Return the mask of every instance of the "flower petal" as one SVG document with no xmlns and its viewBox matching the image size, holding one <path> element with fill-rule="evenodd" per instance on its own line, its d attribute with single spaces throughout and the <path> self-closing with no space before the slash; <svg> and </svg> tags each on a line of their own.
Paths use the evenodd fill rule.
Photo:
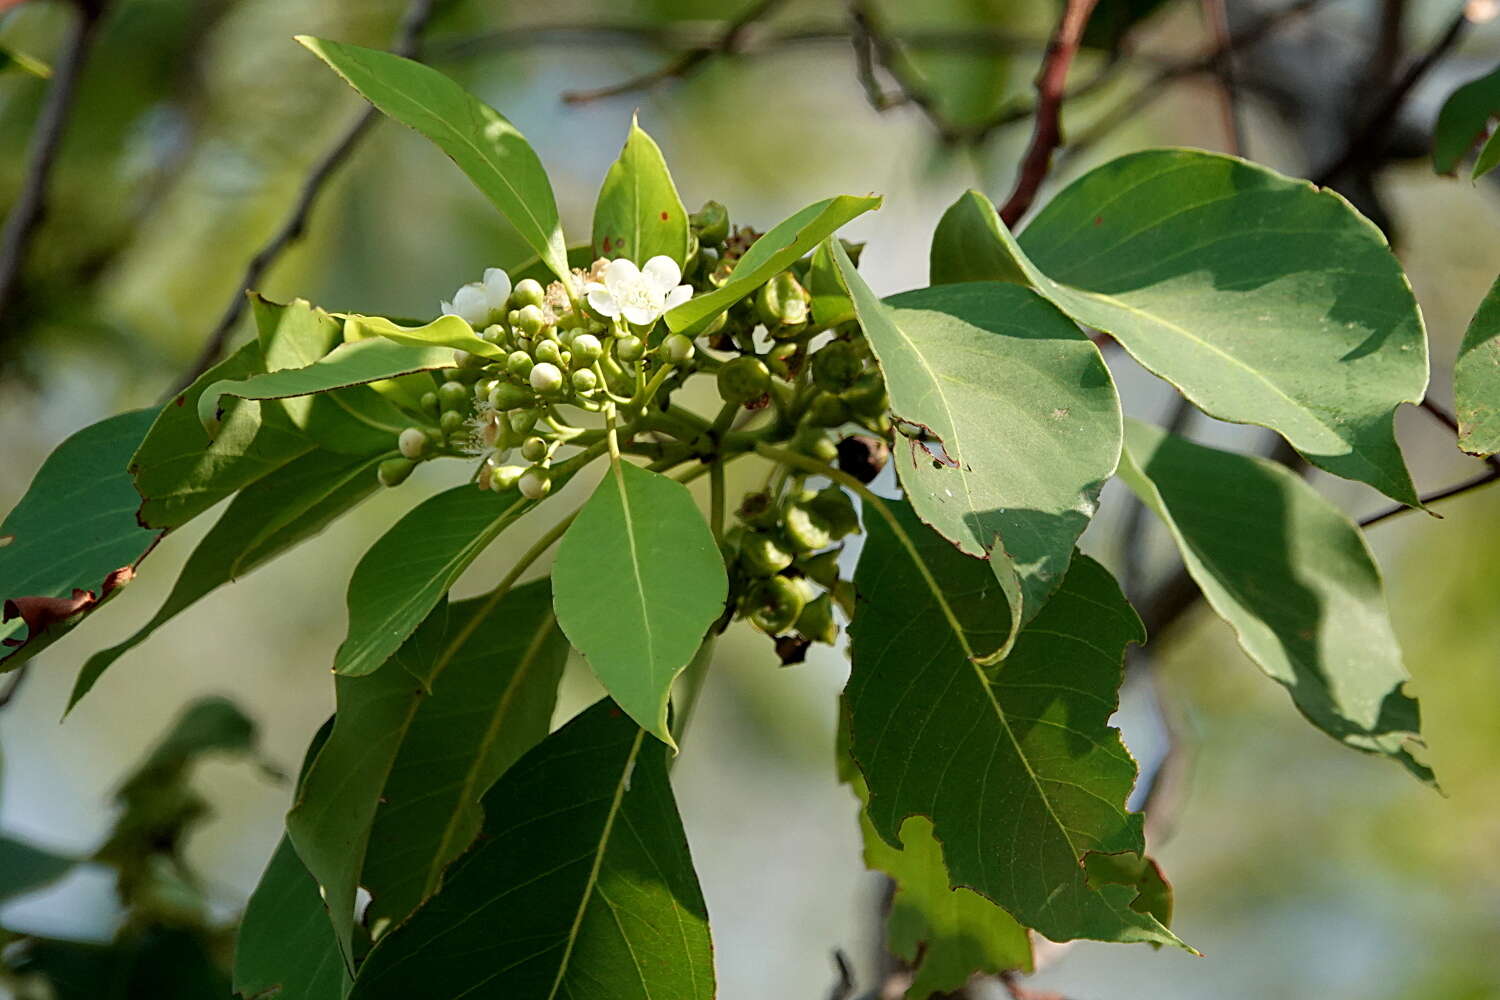
<svg viewBox="0 0 1500 1000">
<path fill-rule="evenodd" d="M 485 286 L 481 283 L 475 282 L 464 285 L 456 292 L 452 303 L 457 315 L 466 320 L 471 326 L 480 327 L 488 323 L 491 308 Z"/>
<path fill-rule="evenodd" d="M 631 323 L 638 326 L 647 326 L 653 323 L 660 316 L 660 311 L 638 303 L 633 303 L 624 307 L 623 312 L 625 318 Z"/>
<path fill-rule="evenodd" d="M 512 290 L 512 283 L 510 277 L 502 268 L 487 268 L 484 273 L 483 282 L 492 310 L 502 309 Z"/>
<path fill-rule="evenodd" d="M 661 294 L 665 294 L 679 284 L 682 276 L 680 266 L 670 257 L 663 255 L 658 255 L 648 260 L 642 268 L 642 273 L 654 284 Z"/>
<path fill-rule="evenodd" d="M 440 300 L 440 315 L 457 315 L 453 303 L 448 300 Z"/>
<path fill-rule="evenodd" d="M 665 309 L 669 310 L 688 301 L 692 297 L 693 289 L 691 285 L 683 284 L 671 289 L 665 296 Z"/>
<path fill-rule="evenodd" d="M 617 295 L 621 294 L 619 290 L 631 287 L 639 283 L 641 278 L 640 271 L 632 260 L 628 258 L 617 258 L 608 262 L 603 271 L 603 283 Z"/>
<path fill-rule="evenodd" d="M 601 284 L 592 283 L 588 286 L 587 293 L 588 303 L 593 310 L 601 315 L 612 318 L 620 314 L 619 306 L 614 296 L 607 287 Z"/>
</svg>

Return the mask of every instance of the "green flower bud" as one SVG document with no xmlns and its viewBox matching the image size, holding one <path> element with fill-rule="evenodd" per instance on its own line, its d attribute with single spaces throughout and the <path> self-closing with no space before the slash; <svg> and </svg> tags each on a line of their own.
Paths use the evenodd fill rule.
<svg viewBox="0 0 1500 1000">
<path fill-rule="evenodd" d="M 523 441 L 520 449 L 523 458 L 533 463 L 542 461 L 547 455 L 549 449 L 546 441 L 539 436 L 532 436 Z"/>
<path fill-rule="evenodd" d="M 536 409 L 520 409 L 510 412 L 508 420 L 511 430 L 517 435 L 528 435 L 538 422 L 539 414 Z"/>
<path fill-rule="evenodd" d="M 811 641 L 832 644 L 837 639 L 838 629 L 833 612 L 833 601 L 830 595 L 824 593 L 805 605 L 795 624 L 797 632 Z"/>
<path fill-rule="evenodd" d="M 776 536 L 768 532 L 757 531 L 746 533 L 741 545 L 741 562 L 752 575 L 769 576 L 779 572 L 791 565 L 794 556 Z"/>
<path fill-rule="evenodd" d="M 770 373 L 765 364 L 755 357 L 741 356 L 728 362 L 721 367 L 716 377 L 719 394 L 724 401 L 743 404 L 757 399 L 770 389 Z"/>
<path fill-rule="evenodd" d="M 438 416 L 441 411 L 438 394 L 430 391 L 423 394 L 420 398 L 420 405 L 422 410 L 435 418 Z"/>
<path fill-rule="evenodd" d="M 480 334 L 481 338 L 491 343 L 499 344 L 503 344 L 508 337 L 508 333 L 504 326 L 497 323 L 489 325 Z"/>
<path fill-rule="evenodd" d="M 622 362 L 629 363 L 637 361 L 644 355 L 645 349 L 644 343 L 638 336 L 628 335 L 617 339 L 615 346 L 615 352 L 618 359 Z"/>
<path fill-rule="evenodd" d="M 407 480 L 417 463 L 407 458 L 392 458 L 382 461 L 378 467 L 377 474 L 379 482 L 385 487 L 395 487 Z"/>
<path fill-rule="evenodd" d="M 469 388 L 463 384 L 456 381 L 446 381 L 439 387 L 437 394 L 440 406 L 443 411 L 466 412 L 470 407 L 471 394 Z"/>
<path fill-rule="evenodd" d="M 479 369 L 488 363 L 485 357 L 462 350 L 454 350 L 454 364 L 461 370 Z"/>
<path fill-rule="evenodd" d="M 580 333 L 573 336 L 570 348 L 574 360 L 580 367 L 590 365 L 603 356 L 603 346 L 598 337 L 588 333 Z"/>
<path fill-rule="evenodd" d="M 517 486 L 523 497 L 533 500 L 540 500 L 550 492 L 551 485 L 550 471 L 544 468 L 534 466 L 524 471 L 517 482 Z"/>
<path fill-rule="evenodd" d="M 494 467 L 490 473 L 490 487 L 497 492 L 507 491 L 515 487 L 523 474 L 527 471 L 526 467 L 511 465 Z"/>
<path fill-rule="evenodd" d="M 597 388 L 598 378 L 594 371 L 586 368 L 581 368 L 572 373 L 570 377 L 572 387 L 576 393 L 585 395 Z"/>
<path fill-rule="evenodd" d="M 691 338 L 679 333 L 674 333 L 667 336 L 662 343 L 661 347 L 662 355 L 669 363 L 680 365 L 692 358 L 695 352 L 695 347 Z"/>
<path fill-rule="evenodd" d="M 452 410 L 447 410 L 442 413 L 439 422 L 439 426 L 444 436 L 452 435 L 465 425 L 465 419 L 462 413 Z"/>
<path fill-rule="evenodd" d="M 531 387 L 540 394 L 548 395 L 557 393 L 564 387 L 563 373 L 557 365 L 547 362 L 542 362 L 535 365 L 531 370 L 528 377 Z"/>
<path fill-rule="evenodd" d="M 483 376 L 483 371 L 476 367 L 444 369 L 445 378 L 450 381 L 456 381 L 467 386 L 471 386 L 477 383 Z"/>
<path fill-rule="evenodd" d="M 523 350 L 518 349 L 510 354 L 506 361 L 506 368 L 509 373 L 521 378 L 527 378 L 535 362 L 530 354 Z"/>
<path fill-rule="evenodd" d="M 812 510 L 799 504 L 788 504 L 783 516 L 783 526 L 786 537 L 799 553 L 806 553 L 826 548 L 833 540 L 828 524 Z"/>
<path fill-rule="evenodd" d="M 533 351 L 533 357 L 538 362 L 545 362 L 558 366 L 562 366 L 562 353 L 560 345 L 556 342 L 551 340 L 543 340 L 537 344 Z"/>
<path fill-rule="evenodd" d="M 426 451 L 428 444 L 427 434 L 423 430 L 413 427 L 408 427 L 401 431 L 398 437 L 398 449 L 405 458 L 413 460 L 419 460 Z"/>
<path fill-rule="evenodd" d="M 834 340 L 812 355 L 812 379 L 819 387 L 832 392 L 839 392 L 853 387 L 865 368 L 858 349 L 848 341 Z"/>
<path fill-rule="evenodd" d="M 528 405 L 533 402 L 533 394 L 526 389 L 508 382 L 498 382 L 491 391 L 489 397 L 489 403 L 494 409 L 502 411 L 509 410 Z"/>
<path fill-rule="evenodd" d="M 512 304 L 518 309 L 531 305 L 539 307 L 545 302 L 545 290 L 539 282 L 531 278 L 526 278 L 516 283 L 512 292 L 511 299 Z"/>
<path fill-rule="evenodd" d="M 789 629 L 797 622 L 807 604 L 807 596 L 800 581 L 781 576 L 772 576 L 760 582 L 749 595 L 751 607 L 750 620 L 755 626 L 772 635 L 777 635 Z"/>
<path fill-rule="evenodd" d="M 545 316 L 539 305 L 530 304 L 521 308 L 514 313 L 513 325 L 527 335 L 534 337 L 540 334 L 546 325 Z"/>
<path fill-rule="evenodd" d="M 828 427 L 836 427 L 846 422 L 849 416 L 848 407 L 839 396 L 821 391 L 812 401 L 808 408 L 806 416 L 807 421 L 815 426 Z"/>
<path fill-rule="evenodd" d="M 730 221 L 726 207 L 719 202 L 710 200 L 697 212 L 690 215 L 689 220 L 701 243 L 713 246 L 721 245 L 729 235 Z"/>
<path fill-rule="evenodd" d="M 790 271 L 784 271 L 774 277 L 759 290 L 756 300 L 756 317 L 775 333 L 781 328 L 801 326 L 807 322 L 809 312 L 810 296 Z"/>
</svg>

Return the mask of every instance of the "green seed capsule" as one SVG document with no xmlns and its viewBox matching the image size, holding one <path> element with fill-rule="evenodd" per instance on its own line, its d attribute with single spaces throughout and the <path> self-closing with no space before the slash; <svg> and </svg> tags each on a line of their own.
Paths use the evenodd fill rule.
<svg viewBox="0 0 1500 1000">
<path fill-rule="evenodd" d="M 533 463 L 542 461 L 547 455 L 549 449 L 546 441 L 539 436 L 532 436 L 522 442 L 520 449 L 522 457 Z"/>
<path fill-rule="evenodd" d="M 675 333 L 667 336 L 661 344 L 662 356 L 671 364 L 680 365 L 692 358 L 695 352 L 693 340 L 682 334 Z"/>
<path fill-rule="evenodd" d="M 836 340 L 824 346 L 812 355 L 812 376 L 815 384 L 828 391 L 839 392 L 853 387 L 863 371 L 864 365 L 857 348 L 847 341 Z"/>
<path fill-rule="evenodd" d="M 408 478 L 416 466 L 416 462 L 404 457 L 386 459 L 378 465 L 377 476 L 379 481 L 383 486 L 390 487 L 398 486 Z"/>
<path fill-rule="evenodd" d="M 489 397 L 489 402 L 492 408 L 502 411 L 513 409 L 532 403 L 534 398 L 533 393 L 519 386 L 506 382 L 498 382 L 491 391 Z"/>
<path fill-rule="evenodd" d="M 719 393 L 723 401 L 743 404 L 757 399 L 769 390 L 771 375 L 765 364 L 757 358 L 742 356 L 727 362 L 719 371 L 716 376 Z"/>
<path fill-rule="evenodd" d="M 531 355 L 525 351 L 518 349 L 509 355 L 506 362 L 507 371 L 513 375 L 522 378 L 527 377 L 535 363 Z"/>
<path fill-rule="evenodd" d="M 443 411 L 467 412 L 470 407 L 471 394 L 468 387 L 458 381 L 447 381 L 440 386 L 437 393 L 440 406 Z"/>
<path fill-rule="evenodd" d="M 890 406 L 883 377 L 878 371 L 868 371 L 859 376 L 850 387 L 840 392 L 840 396 L 853 412 L 871 416 L 883 413 Z"/>
<path fill-rule="evenodd" d="M 828 527 L 835 541 L 860 531 L 859 518 L 851 499 L 844 489 L 837 486 L 829 486 L 820 491 L 806 503 L 807 508 L 815 513 Z"/>
<path fill-rule="evenodd" d="M 517 283 L 512 292 L 511 301 L 515 308 L 520 309 L 530 305 L 539 307 L 545 302 L 545 290 L 539 282 L 531 278 L 526 278 Z"/>
<path fill-rule="evenodd" d="M 573 388 L 576 393 L 585 395 L 595 390 L 598 384 L 598 378 L 595 372 L 585 367 L 571 373 L 570 380 Z"/>
<path fill-rule="evenodd" d="M 789 629 L 797 622 L 807 603 L 807 596 L 798 581 L 782 576 L 773 576 L 764 580 L 754 588 L 750 595 L 752 608 L 750 619 L 755 626 L 772 635 L 777 635 Z"/>
<path fill-rule="evenodd" d="M 849 415 L 848 407 L 840 397 L 824 392 L 814 397 L 808 408 L 806 416 L 808 422 L 815 426 L 828 427 L 835 427 L 847 422 Z"/>
<path fill-rule="evenodd" d="M 792 381 L 796 378 L 805 359 L 801 343 L 787 341 L 775 344 L 766 355 L 766 364 L 772 373 L 783 380 Z"/>
<path fill-rule="evenodd" d="M 799 504 L 794 503 L 787 506 L 783 516 L 783 526 L 785 535 L 797 552 L 806 553 L 826 548 L 834 539 L 827 523 L 813 511 Z"/>
<path fill-rule="evenodd" d="M 690 215 L 690 223 L 702 244 L 713 246 L 721 245 L 729 235 L 730 221 L 726 207 L 720 203 L 712 200 L 705 203 L 699 211 Z"/>
<path fill-rule="evenodd" d="M 639 337 L 631 335 L 617 339 L 615 345 L 615 353 L 620 362 L 631 363 L 639 360 L 645 354 L 645 344 Z"/>
<path fill-rule="evenodd" d="M 791 565 L 794 556 L 780 539 L 768 532 L 757 532 L 746 533 L 741 545 L 741 563 L 752 575 L 767 576 L 777 573 Z"/>
<path fill-rule="evenodd" d="M 797 632 L 811 641 L 832 644 L 837 639 L 838 628 L 833 612 L 833 601 L 830 595 L 822 594 L 805 605 L 795 624 Z"/>
<path fill-rule="evenodd" d="M 798 558 L 796 564 L 805 576 L 824 588 L 832 588 L 838 583 L 840 574 L 839 559 L 842 549 L 836 548 Z"/>
<path fill-rule="evenodd" d="M 587 333 L 579 333 L 572 338 L 570 349 L 573 356 L 573 362 L 581 367 L 591 364 L 603 356 L 603 346 L 598 337 Z"/>
<path fill-rule="evenodd" d="M 398 437 L 398 449 L 405 458 L 416 461 L 422 457 L 428 446 L 428 439 L 426 434 L 423 430 L 413 427 L 408 427 L 401 431 Z"/>
</svg>

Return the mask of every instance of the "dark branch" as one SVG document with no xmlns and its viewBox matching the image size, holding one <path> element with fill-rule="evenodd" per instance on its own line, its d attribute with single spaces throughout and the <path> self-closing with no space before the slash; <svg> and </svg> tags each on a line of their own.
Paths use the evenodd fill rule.
<svg viewBox="0 0 1500 1000">
<path fill-rule="evenodd" d="M 227 343 L 244 311 L 247 301 L 244 293 L 259 284 L 267 271 L 285 250 L 304 235 L 310 215 L 331 177 L 349 157 L 378 117 L 377 109 L 368 107 L 313 167 L 303 184 L 298 198 L 281 227 L 251 259 L 227 306 L 196 359 L 168 395 L 180 392 L 215 364 L 224 353 Z M 435 0 L 413 0 L 402 19 L 392 51 L 406 57 L 415 57 L 420 47 L 421 36 L 432 13 Z"/>
<path fill-rule="evenodd" d="M 1492 468 L 1487 472 L 1457 485 L 1421 497 L 1421 502 L 1424 506 L 1470 492 L 1500 479 L 1500 468 Z M 1366 527 L 1382 522 L 1389 518 L 1418 509 L 1404 505 L 1395 505 L 1381 512 L 1363 519 L 1359 523 L 1361 527 Z"/>
<path fill-rule="evenodd" d="M 999 213 L 1006 226 L 1013 227 L 1028 210 L 1051 168 L 1054 151 L 1062 144 L 1060 116 L 1069 68 L 1080 44 L 1083 32 L 1096 0 L 1067 0 L 1036 81 L 1037 101 L 1033 131 L 1029 146 L 1023 157 L 1014 189 Z"/>
<path fill-rule="evenodd" d="M 76 14 L 54 74 L 54 78 L 35 127 L 30 156 L 20 190 L 0 233 L 0 319 L 4 316 L 15 289 L 31 241 L 43 221 L 50 178 L 64 135 L 76 93 L 79 78 L 85 65 L 103 13 L 103 3 L 75 2 Z"/>
<path fill-rule="evenodd" d="M 565 92 L 561 97 L 568 104 L 581 104 L 649 88 L 667 80 L 687 78 L 706 62 L 716 56 L 731 55 L 736 52 L 748 28 L 754 23 L 772 15 L 787 0 L 757 0 L 738 16 L 727 23 L 718 36 L 709 43 L 689 48 L 655 70 L 610 86 L 590 90 Z"/>
</svg>

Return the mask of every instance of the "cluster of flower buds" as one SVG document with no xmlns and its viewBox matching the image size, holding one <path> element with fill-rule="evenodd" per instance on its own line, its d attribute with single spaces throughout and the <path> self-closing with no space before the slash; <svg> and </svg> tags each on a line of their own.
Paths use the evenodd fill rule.
<svg viewBox="0 0 1500 1000">
<path fill-rule="evenodd" d="M 784 662 L 798 662 L 811 642 L 834 643 L 838 630 L 834 614 L 835 605 L 852 614 L 853 584 L 840 578 L 839 560 L 843 539 L 860 531 L 858 515 L 848 494 L 835 484 L 814 492 L 799 485 L 776 498 L 765 492 L 747 494 L 738 512 L 741 523 L 726 537 L 738 614 L 777 640 Z"/>
</svg>

